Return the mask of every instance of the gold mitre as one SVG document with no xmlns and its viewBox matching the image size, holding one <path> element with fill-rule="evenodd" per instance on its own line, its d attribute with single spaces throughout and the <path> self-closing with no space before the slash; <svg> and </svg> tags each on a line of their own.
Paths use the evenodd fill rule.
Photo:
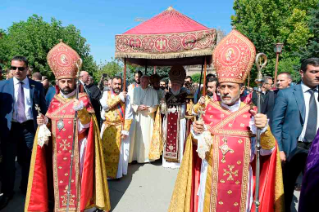
<svg viewBox="0 0 319 212">
<path fill-rule="evenodd" d="M 82 61 L 78 53 L 69 46 L 61 41 L 60 42 L 60 43 L 53 47 L 49 52 L 47 56 L 47 60 L 50 67 L 54 74 L 56 79 L 69 78 L 76 78 L 77 73 L 80 69 L 82 64 Z"/>
</svg>

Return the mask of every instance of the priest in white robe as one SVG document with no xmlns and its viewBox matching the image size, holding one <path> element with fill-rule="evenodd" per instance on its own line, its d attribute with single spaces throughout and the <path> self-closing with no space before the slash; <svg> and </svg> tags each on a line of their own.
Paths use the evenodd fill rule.
<svg viewBox="0 0 319 212">
<path fill-rule="evenodd" d="M 131 136 L 130 155 L 129 162 L 136 161 L 139 163 L 143 163 L 150 162 L 149 155 L 150 145 L 153 132 L 154 117 L 157 108 L 159 104 L 157 92 L 149 86 L 149 76 L 142 76 L 141 79 L 140 87 L 134 88 L 132 98 L 132 107 L 134 112 L 135 118 L 134 116 L 135 121 L 133 122 L 134 126 L 134 132 Z"/>
</svg>

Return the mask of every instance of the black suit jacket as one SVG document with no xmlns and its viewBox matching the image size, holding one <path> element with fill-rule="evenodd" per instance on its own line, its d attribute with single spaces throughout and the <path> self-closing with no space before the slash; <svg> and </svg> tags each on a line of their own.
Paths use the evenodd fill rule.
<svg viewBox="0 0 319 212">
<path fill-rule="evenodd" d="M 14 87 L 13 80 L 12 78 L 8 80 L 0 81 L 0 132 L 0 136 L 5 139 L 9 134 L 11 127 L 12 121 L 12 117 L 14 106 Z M 45 99 L 44 90 L 42 84 L 33 80 L 29 79 L 30 91 L 30 97 L 32 102 L 32 106 L 33 120 L 35 131 L 37 128 L 37 117 L 38 113 L 35 108 L 36 103 L 40 108 L 42 114 L 45 114 L 47 110 Z"/>
<path fill-rule="evenodd" d="M 263 104 L 261 106 L 261 113 L 266 114 L 268 119 L 269 119 L 269 125 L 271 125 L 273 116 L 273 110 L 275 105 L 275 101 L 278 91 L 279 90 L 274 90 L 276 91 L 268 91 L 266 95 L 265 96 Z"/>
</svg>

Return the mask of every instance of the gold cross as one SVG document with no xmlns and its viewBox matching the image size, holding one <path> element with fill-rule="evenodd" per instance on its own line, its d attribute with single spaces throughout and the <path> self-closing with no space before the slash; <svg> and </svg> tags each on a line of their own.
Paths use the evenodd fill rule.
<svg viewBox="0 0 319 212">
<path fill-rule="evenodd" d="M 69 142 L 68 144 L 66 139 L 62 139 L 63 143 L 60 143 L 60 148 L 63 147 L 62 151 L 63 150 L 67 150 L 67 147 L 70 147 L 70 143 Z"/>
<path fill-rule="evenodd" d="M 67 199 L 68 193 L 67 195 L 68 187 L 67 185 L 64 191 L 65 194 L 61 196 L 62 201 L 62 205 L 65 206 L 67 205 Z M 75 204 L 75 199 L 74 201 L 75 195 L 70 194 L 69 206 L 70 205 L 75 205 L 74 202 Z M 70 191 L 71 193 L 71 190 Z"/>
<path fill-rule="evenodd" d="M 227 162 L 226 161 L 225 158 L 227 153 L 230 152 L 230 153 L 234 153 L 234 150 L 230 148 L 227 144 L 227 140 L 228 139 L 224 138 L 221 140 L 225 143 L 218 148 L 221 150 L 223 157 L 221 161 L 223 163 Z"/>
<path fill-rule="evenodd" d="M 230 180 L 234 180 L 233 175 L 236 176 L 238 176 L 238 170 L 234 171 L 233 172 L 233 168 L 236 167 L 232 165 L 228 165 L 229 170 L 224 169 L 224 173 L 223 176 L 229 175 L 227 179 L 228 181 Z"/>
</svg>

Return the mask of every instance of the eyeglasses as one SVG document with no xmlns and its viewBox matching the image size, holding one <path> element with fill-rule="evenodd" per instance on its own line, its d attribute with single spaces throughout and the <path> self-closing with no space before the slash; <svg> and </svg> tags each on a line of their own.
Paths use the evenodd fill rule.
<svg viewBox="0 0 319 212">
<path fill-rule="evenodd" d="M 23 71 L 27 68 L 23 67 L 19 67 L 11 66 L 11 70 L 17 70 L 18 69 L 19 71 Z"/>
</svg>

